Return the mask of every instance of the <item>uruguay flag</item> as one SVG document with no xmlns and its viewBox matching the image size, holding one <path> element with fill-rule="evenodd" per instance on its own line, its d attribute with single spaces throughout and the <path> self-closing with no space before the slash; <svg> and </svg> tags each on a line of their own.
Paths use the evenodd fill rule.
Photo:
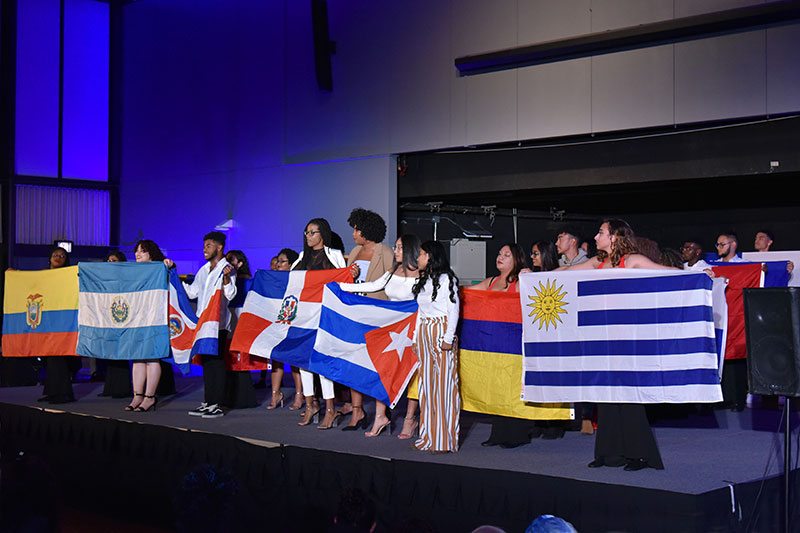
<svg viewBox="0 0 800 533">
<path fill-rule="evenodd" d="M 337 281 L 353 281 L 349 268 L 311 271 L 275 271 L 257 270 L 252 288 L 248 294 L 231 343 L 230 350 L 275 359 L 307 370 L 319 323 L 323 289 L 326 283 Z"/>
<path fill-rule="evenodd" d="M 712 280 L 704 273 L 687 273 L 680 271 L 625 269 L 562 271 L 524 274 L 520 276 L 520 297 L 523 320 L 523 396 L 526 401 L 544 402 L 575 401 L 626 403 L 684 403 L 721 401 L 712 299 Z"/>
<path fill-rule="evenodd" d="M 222 304 L 222 285 L 221 276 L 217 283 L 215 292 L 206 308 L 198 319 L 175 268 L 169 270 L 169 327 L 170 343 L 176 364 L 187 365 L 195 354 L 218 354 L 218 345 L 220 307 Z"/>
<path fill-rule="evenodd" d="M 393 408 L 399 399 L 418 366 L 418 359 L 411 349 L 418 306 L 416 300 L 400 301 L 384 301 L 343 291 L 337 284 L 331 283 L 324 287 L 319 328 L 311 357 L 309 370 L 377 399 Z"/>
<path fill-rule="evenodd" d="M 86 356 L 107 359 L 135 360 L 142 359 L 159 359 L 169 356 L 169 333 L 167 325 L 167 278 L 165 265 L 160 262 L 136 263 L 90 263 L 80 262 L 78 272 L 79 282 L 78 335 L 77 354 Z"/>
</svg>

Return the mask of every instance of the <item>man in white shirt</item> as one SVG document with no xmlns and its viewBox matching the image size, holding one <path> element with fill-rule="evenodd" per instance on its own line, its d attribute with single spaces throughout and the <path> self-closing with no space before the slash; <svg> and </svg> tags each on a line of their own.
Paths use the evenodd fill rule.
<svg viewBox="0 0 800 533">
<path fill-rule="evenodd" d="M 222 294 L 224 298 L 220 306 L 219 321 L 218 354 L 201 354 L 204 383 L 204 400 L 199 407 L 189 412 L 190 415 L 206 418 L 217 418 L 224 415 L 221 405 L 224 398 L 226 374 L 224 355 L 227 345 L 228 332 L 230 328 L 230 312 L 227 304 L 236 297 L 235 269 L 224 258 L 225 236 L 222 232 L 213 231 L 204 236 L 203 254 L 207 262 L 197 273 L 192 284 L 182 283 L 189 299 L 197 299 L 196 313 L 198 318 L 208 306 L 216 290 L 217 282 L 222 278 Z M 165 259 L 166 266 L 171 267 L 173 263 L 170 259 Z"/>
<path fill-rule="evenodd" d="M 702 271 L 711 267 L 702 259 L 703 253 L 702 245 L 695 241 L 686 241 L 681 248 L 681 254 L 684 261 L 683 270 L 696 271 Z"/>
<path fill-rule="evenodd" d="M 557 250 L 560 255 L 559 262 L 559 266 L 568 266 L 578 264 L 587 261 L 588 257 L 586 251 L 579 247 L 580 240 L 577 234 L 573 230 L 567 229 L 558 234 L 556 242 L 556 246 Z"/>
<path fill-rule="evenodd" d="M 741 257 L 737 256 L 738 242 L 738 238 L 736 234 L 732 232 L 719 235 L 715 244 L 718 256 L 722 262 L 742 262 Z"/>
</svg>

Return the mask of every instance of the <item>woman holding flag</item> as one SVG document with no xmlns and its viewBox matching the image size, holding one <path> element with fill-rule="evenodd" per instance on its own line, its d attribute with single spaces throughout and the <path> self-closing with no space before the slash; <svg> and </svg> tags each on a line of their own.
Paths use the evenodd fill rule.
<svg viewBox="0 0 800 533">
<path fill-rule="evenodd" d="M 419 381 L 420 411 L 420 435 L 414 446 L 420 450 L 429 450 L 437 453 L 454 452 L 458 450 L 460 404 L 457 349 L 455 335 L 459 314 L 458 279 L 451 269 L 442 244 L 437 241 L 428 241 L 422 244 L 418 262 L 420 276 L 412 290 L 419 305 L 413 348 L 420 360 Z"/>
<path fill-rule="evenodd" d="M 370 293 L 383 292 L 390 301 L 414 300 L 413 287 L 419 276 L 418 259 L 420 251 L 420 239 L 414 234 L 405 234 L 396 240 L 393 253 L 394 259 L 391 269 L 376 280 L 362 283 L 339 283 L 340 287 L 344 290 L 350 292 Z M 391 419 L 387 414 L 387 405 L 380 401 L 376 400 L 376 410 L 375 419 L 371 430 L 365 432 L 365 437 L 376 437 L 389 425 L 391 434 Z M 406 435 L 409 439 L 416 426 L 416 411 L 418 404 L 417 400 L 409 399 L 407 411 L 401 435 Z"/>
<path fill-rule="evenodd" d="M 321 270 L 339 268 L 344 268 L 346 264 L 343 254 L 339 250 L 329 247 L 329 243 L 332 243 L 332 232 L 328 221 L 323 218 L 314 218 L 307 223 L 304 232 L 304 248 L 297 260 L 292 266 L 292 270 Z M 310 424 L 312 420 L 320 411 L 320 405 L 315 402 L 314 387 L 314 374 L 301 368 L 301 380 L 307 408 L 299 425 L 304 426 Z M 323 397 L 326 402 L 326 410 L 324 420 L 319 424 L 318 429 L 328 430 L 332 427 L 336 417 L 335 410 L 335 398 L 333 381 L 321 375 L 319 376 Z"/>
<path fill-rule="evenodd" d="M 625 471 L 636 471 L 648 467 L 658 469 L 664 468 L 658 447 L 649 424 L 644 405 L 640 404 L 623 404 L 599 403 L 597 407 L 597 435 L 595 443 L 595 459 L 587 465 L 591 468 L 606 466 L 616 467 L 625 465 Z M 607 219 L 602 224 L 595 238 L 598 254 L 587 261 L 576 265 L 561 267 L 556 270 L 578 270 L 612 268 L 672 269 L 652 261 L 638 252 L 635 242 L 635 235 L 631 227 L 622 219 Z"/>
</svg>

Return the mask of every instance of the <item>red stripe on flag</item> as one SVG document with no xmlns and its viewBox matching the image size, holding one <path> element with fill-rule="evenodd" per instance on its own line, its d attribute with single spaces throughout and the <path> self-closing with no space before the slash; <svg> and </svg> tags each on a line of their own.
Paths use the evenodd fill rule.
<svg viewBox="0 0 800 533">
<path fill-rule="evenodd" d="M 253 343 L 260 333 L 273 323 L 254 314 L 245 312 L 239 318 L 231 343 L 230 350 L 246 353 L 249 353 Z"/>
<path fill-rule="evenodd" d="M 4 357 L 24 357 L 55 356 L 76 355 L 78 331 L 71 332 L 37 333 L 13 334 L 6 334 L 2 336 L 2 351 Z"/>
<path fill-rule="evenodd" d="M 505 292 L 465 289 L 461 290 L 461 315 L 464 319 L 480 321 L 522 323 L 522 317 L 519 292 Z"/>
<path fill-rule="evenodd" d="M 308 271 L 306 272 L 304 286 L 299 299 L 305 302 L 312 302 L 321 303 L 325 284 L 332 282 L 352 282 L 353 278 L 349 269 L 345 268 L 343 269 Z"/>
</svg>

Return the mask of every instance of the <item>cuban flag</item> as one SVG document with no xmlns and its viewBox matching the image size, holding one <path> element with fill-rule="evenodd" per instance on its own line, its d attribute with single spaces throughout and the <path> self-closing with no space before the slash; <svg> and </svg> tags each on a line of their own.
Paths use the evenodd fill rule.
<svg viewBox="0 0 800 533">
<path fill-rule="evenodd" d="M 416 300 L 400 301 L 384 301 L 343 291 L 337 284 L 331 283 L 324 287 L 319 328 L 311 357 L 309 370 L 377 399 L 393 408 L 397 403 L 419 364 L 417 357 L 411 349 L 418 306 Z"/>
<path fill-rule="evenodd" d="M 164 358 L 169 356 L 169 331 L 167 325 L 167 276 L 165 264 L 159 262 L 137 263 L 89 263 L 81 262 L 78 266 L 79 290 L 77 354 L 97 358 L 131 360 Z"/>
<path fill-rule="evenodd" d="M 520 276 L 520 300 L 523 319 L 523 400 L 538 402 L 684 403 L 721 401 L 712 293 L 712 280 L 704 273 L 688 273 L 680 271 L 629 269 L 610 269 L 587 271 L 562 271 L 524 274 Z"/>
<path fill-rule="evenodd" d="M 199 318 L 195 313 L 175 268 L 169 270 L 169 327 L 170 343 L 175 363 L 181 365 L 186 365 L 191 361 L 192 357 L 198 354 L 218 354 L 219 317 L 223 298 L 222 291 L 222 275 L 216 282 L 215 291 L 208 305 Z"/>
<path fill-rule="evenodd" d="M 353 281 L 349 268 L 311 271 L 274 271 L 258 270 L 255 275 L 252 288 L 248 294 L 231 343 L 230 350 L 278 360 L 305 369 L 309 369 L 309 362 L 319 322 L 323 290 L 326 283 L 337 281 Z"/>
</svg>

